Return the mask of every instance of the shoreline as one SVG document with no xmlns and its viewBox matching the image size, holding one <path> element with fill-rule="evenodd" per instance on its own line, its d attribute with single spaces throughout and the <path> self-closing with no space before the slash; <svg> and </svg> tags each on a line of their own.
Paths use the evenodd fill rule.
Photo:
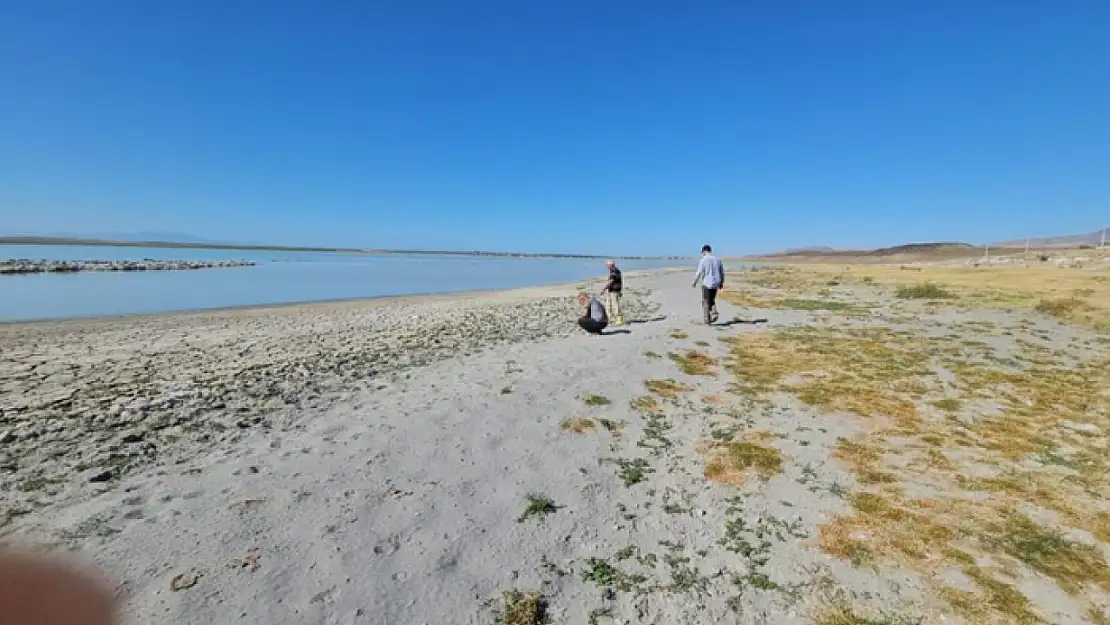
<svg viewBox="0 0 1110 625">
<path fill-rule="evenodd" d="M 500 289 L 494 288 L 387 295 L 254 304 L 231 306 L 103 315 L 0 320 L 0 332 L 9 327 L 18 327 L 81 324 L 100 324 L 121 321 L 239 312 L 243 313 L 330 306 L 363 305 L 429 301 L 445 298 L 470 299 L 483 296 L 491 296 L 536 290 L 569 288 L 585 282 L 596 282 L 604 279 L 600 274 L 578 280 L 538 284 Z M 675 266 L 627 271 L 623 275 L 634 278 L 649 278 L 657 274 L 661 275 L 673 272 L 686 271 L 687 267 Z"/>
</svg>

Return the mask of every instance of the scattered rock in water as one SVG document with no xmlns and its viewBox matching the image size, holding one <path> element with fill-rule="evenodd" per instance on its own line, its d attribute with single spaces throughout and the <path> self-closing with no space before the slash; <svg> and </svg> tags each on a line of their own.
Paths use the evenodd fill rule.
<svg viewBox="0 0 1110 625">
<path fill-rule="evenodd" d="M 191 270 L 215 268 L 254 267 L 256 263 L 248 261 L 162 261 L 151 259 L 139 261 L 115 261 L 95 260 L 71 261 L 17 259 L 0 261 L 0 275 L 19 275 L 35 273 L 73 273 L 87 271 L 148 271 Z"/>
</svg>

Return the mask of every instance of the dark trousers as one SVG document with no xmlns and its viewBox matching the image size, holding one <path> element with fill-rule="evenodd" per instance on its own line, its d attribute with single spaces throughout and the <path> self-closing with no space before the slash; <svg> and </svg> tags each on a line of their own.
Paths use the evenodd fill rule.
<svg viewBox="0 0 1110 625">
<path fill-rule="evenodd" d="M 706 324 L 710 323 L 716 320 L 717 316 L 716 304 L 717 288 L 709 288 L 702 286 L 702 299 L 704 318 Z"/>
<path fill-rule="evenodd" d="M 590 317 L 586 316 L 586 317 L 579 318 L 578 322 L 581 327 L 588 332 L 594 334 L 600 334 L 603 329 L 607 327 L 607 323 L 597 321 Z"/>
</svg>

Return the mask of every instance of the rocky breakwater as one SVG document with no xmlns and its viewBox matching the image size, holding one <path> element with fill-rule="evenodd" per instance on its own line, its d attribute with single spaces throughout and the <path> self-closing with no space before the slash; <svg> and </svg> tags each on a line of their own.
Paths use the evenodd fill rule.
<svg viewBox="0 0 1110 625">
<path fill-rule="evenodd" d="M 317 304 L 284 308 L 192 313 L 157 317 L 0 326 L 0 501 L 0 536 L 22 515 L 93 495 L 115 485 L 129 473 L 154 465 L 168 468 L 220 451 L 244 436 L 289 428 L 358 392 L 371 392 L 412 368 L 502 344 L 538 340 L 580 332 L 575 322 L 580 306 L 566 288 L 470 296 L 445 296 L 407 300 Z M 648 318 L 657 308 L 641 290 L 626 290 L 625 317 Z"/>
<path fill-rule="evenodd" d="M 0 275 L 17 275 L 41 273 L 70 273 L 92 271 L 163 271 L 242 267 L 255 266 L 254 262 L 238 260 L 220 261 L 183 261 L 146 259 L 139 261 L 114 261 L 94 260 L 72 261 L 17 259 L 0 261 Z"/>
</svg>

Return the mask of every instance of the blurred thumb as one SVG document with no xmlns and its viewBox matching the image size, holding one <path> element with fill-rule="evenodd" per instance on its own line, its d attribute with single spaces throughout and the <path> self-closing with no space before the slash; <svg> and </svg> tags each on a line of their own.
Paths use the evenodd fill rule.
<svg viewBox="0 0 1110 625">
<path fill-rule="evenodd" d="M 0 625 L 115 625 L 115 604 L 113 596 L 104 585 L 91 577 L 59 562 L 40 557 L 0 551 Z"/>
</svg>

